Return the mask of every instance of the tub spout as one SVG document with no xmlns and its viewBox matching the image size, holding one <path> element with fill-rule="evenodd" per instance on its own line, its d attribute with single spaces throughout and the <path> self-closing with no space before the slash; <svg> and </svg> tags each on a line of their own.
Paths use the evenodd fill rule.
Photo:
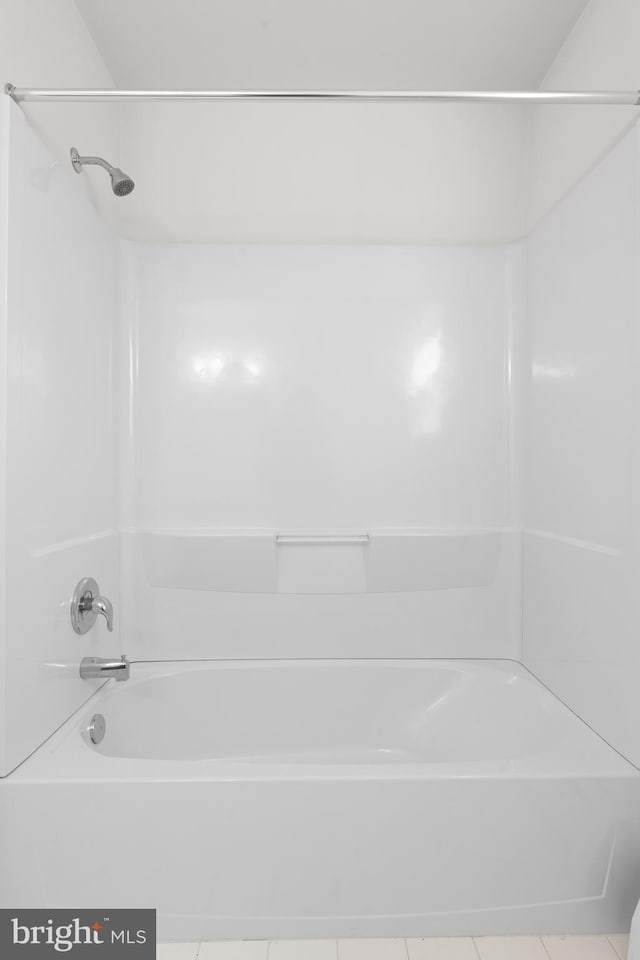
<svg viewBox="0 0 640 960">
<path fill-rule="evenodd" d="M 79 674 L 82 679 L 108 679 L 113 676 L 116 681 L 125 681 L 129 679 L 130 673 L 130 663 L 126 656 L 122 655 L 120 660 L 113 660 L 94 657 L 87 657 L 83 658 L 80 664 Z"/>
</svg>

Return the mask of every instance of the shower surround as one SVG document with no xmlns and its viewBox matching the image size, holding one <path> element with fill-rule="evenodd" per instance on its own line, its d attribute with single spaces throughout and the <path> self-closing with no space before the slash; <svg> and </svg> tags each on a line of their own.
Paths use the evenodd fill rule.
<svg viewBox="0 0 640 960">
<path fill-rule="evenodd" d="M 9 204 L 0 268 L 6 360 L 3 444 L 4 566 L 0 678 L 6 694 L 0 728 L 0 854 L 11 869 L 0 876 L 1 904 L 84 905 L 87 815 L 121 822 L 126 841 L 95 850 L 102 886 L 90 890 L 120 906 L 159 906 L 160 934 L 170 938 L 611 931 L 624 928 L 639 892 L 638 763 L 634 580 L 637 564 L 633 371 L 638 369 L 636 278 L 638 133 L 635 128 L 525 242 L 481 247 L 292 247 L 147 244 L 120 240 L 82 197 L 72 170 L 53 160 L 16 106 L 3 99 L 0 204 Z M 115 604 L 116 633 L 73 634 L 67 608 L 74 585 L 92 575 Z M 123 653 L 133 661 L 131 681 L 112 690 L 77 677 L 81 657 Z M 99 749 L 82 734 L 94 712 L 104 712 L 108 731 Z M 221 709 L 222 690 L 238 692 L 217 728 L 206 731 L 206 705 Z M 440 731 L 426 750 L 407 746 L 418 724 Z M 145 738 L 154 717 L 161 725 L 157 743 Z M 258 731 L 271 737 L 268 751 L 250 739 Z M 472 728 L 486 735 L 459 747 Z M 409 691 L 424 676 L 420 698 Z M 518 663 L 523 659 L 549 690 Z"/>
</svg>

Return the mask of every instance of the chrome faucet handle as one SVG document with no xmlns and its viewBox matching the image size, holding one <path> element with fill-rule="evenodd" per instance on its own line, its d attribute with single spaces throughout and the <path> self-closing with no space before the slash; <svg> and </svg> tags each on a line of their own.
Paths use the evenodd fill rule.
<svg viewBox="0 0 640 960">
<path fill-rule="evenodd" d="M 113 632 L 113 607 L 110 600 L 101 596 L 90 598 L 92 599 L 87 602 L 89 611 L 99 614 L 105 617 L 107 624 L 107 628 L 109 632 Z"/>
<path fill-rule="evenodd" d="M 97 582 L 92 578 L 84 578 L 76 585 L 71 602 L 70 611 L 71 622 L 75 632 L 82 635 L 88 632 L 95 623 L 98 615 L 105 616 L 108 631 L 113 632 L 113 608 L 111 602 L 105 597 L 101 596 Z"/>
</svg>

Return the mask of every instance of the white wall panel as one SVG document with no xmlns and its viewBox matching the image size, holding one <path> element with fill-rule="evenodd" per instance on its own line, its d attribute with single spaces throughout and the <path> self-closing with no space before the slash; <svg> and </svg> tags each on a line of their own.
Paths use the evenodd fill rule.
<svg viewBox="0 0 640 960">
<path fill-rule="evenodd" d="M 136 485 L 138 526 L 146 527 L 335 527 L 386 526 L 491 527 L 508 525 L 507 380 L 508 312 L 505 297 L 507 263 L 504 248 L 397 248 L 138 246 L 139 300 Z"/>
<path fill-rule="evenodd" d="M 122 349 L 125 364 L 132 353 L 132 404 L 121 413 L 133 438 L 130 466 L 133 495 L 123 560 L 131 572 L 124 601 L 133 654 L 141 657 L 400 655 L 517 656 L 519 652 L 520 572 L 519 506 L 514 492 L 520 457 L 510 403 L 519 378 L 509 353 L 521 334 L 523 262 L 521 248 L 261 247 L 130 245 L 126 251 L 132 330 Z M 277 532 L 371 533 L 370 546 L 274 546 Z"/>
<path fill-rule="evenodd" d="M 8 226 L 10 241 L 4 255 L 7 278 L 6 432 L 5 515 L 4 692 L 4 764 L 0 773 L 5 773 L 30 754 L 96 687 L 78 678 L 78 664 L 83 655 L 120 654 L 118 632 L 108 636 L 102 622 L 87 637 L 76 636 L 69 622 L 69 599 L 79 578 L 95 576 L 104 592 L 117 603 L 116 469 L 112 385 L 112 330 L 117 306 L 116 239 L 75 183 L 73 172 L 55 160 L 15 105 L 8 103 L 9 125 Z"/>
<path fill-rule="evenodd" d="M 527 524 L 525 548 L 524 657 L 535 673 L 601 734 L 636 763 L 640 762 L 640 710 L 637 689 L 640 678 L 640 649 L 637 642 L 640 527 L 638 523 L 639 414 L 638 265 L 639 260 L 638 205 L 639 134 L 636 127 L 553 212 L 533 234 L 529 244 L 529 330 L 530 374 L 527 427 Z"/>
</svg>

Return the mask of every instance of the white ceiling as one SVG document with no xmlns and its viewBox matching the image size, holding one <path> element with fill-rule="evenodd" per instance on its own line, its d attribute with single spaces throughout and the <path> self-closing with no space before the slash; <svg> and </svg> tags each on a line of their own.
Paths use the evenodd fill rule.
<svg viewBox="0 0 640 960">
<path fill-rule="evenodd" d="M 75 0 L 118 87 L 221 88 L 438 88 L 457 87 L 536 88 L 587 0 L 312 0 L 107 0 Z"/>
</svg>

